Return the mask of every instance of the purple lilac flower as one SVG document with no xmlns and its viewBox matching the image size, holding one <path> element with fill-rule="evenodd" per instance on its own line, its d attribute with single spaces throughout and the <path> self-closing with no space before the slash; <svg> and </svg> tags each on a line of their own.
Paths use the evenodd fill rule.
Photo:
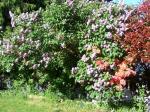
<svg viewBox="0 0 150 112">
<path fill-rule="evenodd" d="M 150 96 L 149 96 L 145 98 L 146 109 L 147 111 L 145 112 L 150 112 Z"/>
<path fill-rule="evenodd" d="M 126 16 L 124 15 L 122 15 L 119 19 L 119 20 L 124 21 Z"/>
<path fill-rule="evenodd" d="M 81 59 L 83 62 L 87 62 L 89 60 L 88 56 L 87 58 L 85 54 L 84 54 Z"/>
<path fill-rule="evenodd" d="M 108 39 L 112 39 L 112 33 L 110 32 L 109 31 L 106 35 L 107 40 Z"/>
<path fill-rule="evenodd" d="M 32 69 L 37 69 L 38 65 L 37 67 L 37 64 L 34 64 L 32 67 Z"/>
<path fill-rule="evenodd" d="M 2 47 L 4 50 L 3 49 L 4 53 L 8 53 L 12 52 L 13 45 L 8 41 L 10 40 L 3 40 Z"/>
<path fill-rule="evenodd" d="M 98 27 L 97 23 L 96 25 L 94 24 L 92 24 L 92 30 L 95 31 L 96 31 L 96 30 Z"/>
<path fill-rule="evenodd" d="M 110 15 L 112 11 L 112 5 L 109 5 L 108 9 L 107 9 L 109 12 Z"/>
<path fill-rule="evenodd" d="M 14 14 L 10 11 L 9 10 L 9 14 L 11 19 L 11 25 L 14 29 L 15 25 Z"/>
<path fill-rule="evenodd" d="M 89 75 L 93 75 L 94 71 L 93 69 L 87 69 L 87 74 Z"/>
<path fill-rule="evenodd" d="M 67 0 L 67 2 L 68 6 L 72 6 L 74 1 L 75 0 Z"/>
<path fill-rule="evenodd" d="M 33 21 L 37 18 L 38 14 L 39 13 L 31 13 L 30 17 L 31 19 L 31 21 Z"/>
<path fill-rule="evenodd" d="M 28 55 L 27 53 L 26 53 L 24 53 L 22 57 L 23 57 L 24 60 Z"/>
<path fill-rule="evenodd" d="M 144 101 L 147 106 L 149 106 L 150 109 L 150 96 L 149 96 L 145 98 L 145 101 Z"/>
<path fill-rule="evenodd" d="M 93 89 L 97 91 L 101 91 L 102 87 L 103 89 L 104 80 L 103 80 L 100 78 L 98 78 L 98 81 L 94 83 L 93 88 Z"/>
<path fill-rule="evenodd" d="M 120 31 L 118 33 L 119 36 L 123 36 L 124 34 L 124 32 Z"/>
<path fill-rule="evenodd" d="M 99 20 L 100 24 L 105 25 L 107 24 L 107 20 L 103 19 L 104 20 Z"/>
<path fill-rule="evenodd" d="M 43 61 L 48 62 L 49 62 L 50 58 L 51 57 L 43 57 Z"/>
<path fill-rule="evenodd" d="M 24 42 L 25 40 L 24 34 L 22 34 L 19 39 L 19 41 Z"/>
<path fill-rule="evenodd" d="M 92 65 L 87 65 L 87 74 L 89 75 L 93 75 L 94 71 L 94 69 Z"/>
<path fill-rule="evenodd" d="M 108 25 L 106 25 L 107 30 L 108 29 L 112 29 L 114 27 L 110 24 Z"/>
<path fill-rule="evenodd" d="M 128 11 L 126 9 L 125 13 L 126 11 L 126 16 L 124 20 L 124 22 L 127 20 L 134 10 Z"/>
<path fill-rule="evenodd" d="M 97 55 L 97 53 L 92 53 L 90 57 L 91 57 L 92 60 L 96 59 Z"/>
</svg>

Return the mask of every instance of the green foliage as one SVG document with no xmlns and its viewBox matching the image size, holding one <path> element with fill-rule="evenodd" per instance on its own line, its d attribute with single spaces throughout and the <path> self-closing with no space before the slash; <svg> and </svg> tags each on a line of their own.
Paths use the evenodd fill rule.
<svg viewBox="0 0 150 112">
<path fill-rule="evenodd" d="M 3 60 L 1 64 L 1 70 L 3 73 L 14 74 L 16 75 L 9 75 L 15 80 L 23 80 L 20 82 L 30 84 L 36 86 L 36 85 L 41 86 L 44 88 L 49 85 L 49 83 L 59 86 L 59 87 L 64 86 L 70 86 L 66 83 L 70 83 L 69 75 L 72 67 L 76 65 L 79 55 L 78 46 L 79 41 L 77 37 L 78 37 L 82 27 L 85 25 L 85 20 L 81 17 L 79 12 L 76 14 L 75 9 L 70 8 L 67 4 L 59 4 L 53 3 L 46 7 L 45 11 L 41 9 L 30 13 L 26 12 L 21 14 L 17 16 L 11 16 L 11 23 L 15 23 L 12 34 L 8 29 L 4 34 L 3 38 L 3 45 L 1 46 L 2 54 L 0 57 L 1 60 Z"/>
</svg>

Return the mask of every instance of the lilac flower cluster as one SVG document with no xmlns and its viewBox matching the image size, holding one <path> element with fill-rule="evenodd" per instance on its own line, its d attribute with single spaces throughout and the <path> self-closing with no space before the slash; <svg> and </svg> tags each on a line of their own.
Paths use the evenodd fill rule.
<svg viewBox="0 0 150 112">
<path fill-rule="evenodd" d="M 28 12 L 20 14 L 19 16 L 14 16 L 14 15 L 10 10 L 9 12 L 11 19 L 11 23 L 12 27 L 15 27 L 16 24 L 16 27 L 20 25 L 28 26 L 30 27 L 22 27 L 18 33 L 19 34 L 14 33 L 12 34 L 12 38 L 8 39 L 5 39 L 1 40 L 1 42 L 2 46 L 0 47 L 1 51 L 1 54 L 6 55 L 11 55 L 15 56 L 15 58 L 13 62 L 12 60 L 12 64 L 19 64 L 19 63 L 27 67 L 28 65 L 28 68 L 36 70 L 37 69 L 40 67 L 42 67 L 47 68 L 51 60 L 51 57 L 50 52 L 42 53 L 41 52 L 41 45 L 42 45 L 41 41 L 39 37 L 33 38 L 29 38 L 28 35 L 32 33 L 31 27 L 31 23 L 36 21 L 41 10 L 39 8 L 39 10 L 34 12 L 28 13 Z M 33 56 L 36 55 L 37 55 L 38 53 L 38 56 Z M 48 27 L 46 26 L 45 26 L 43 27 Z"/>
<path fill-rule="evenodd" d="M 16 17 L 12 16 L 14 17 L 10 19 L 14 22 L 12 23 L 15 23 L 18 25 L 19 24 L 27 23 L 28 26 L 32 23 L 36 21 L 37 21 L 39 15 L 41 11 L 41 9 L 37 10 L 39 11 L 35 11 L 30 13 L 26 12 L 27 13 L 22 13 L 18 16 Z"/>
<path fill-rule="evenodd" d="M 150 105 L 150 96 L 149 96 L 145 98 L 145 102 L 149 107 Z"/>
<path fill-rule="evenodd" d="M 94 90 L 100 92 L 104 87 L 104 82 L 106 81 L 100 78 L 98 78 L 97 82 L 94 83 L 92 87 Z"/>
<path fill-rule="evenodd" d="M 87 62 L 89 59 L 89 57 L 88 57 L 84 54 L 81 59 L 83 62 Z"/>
<path fill-rule="evenodd" d="M 92 76 L 93 76 L 98 73 L 96 71 L 94 67 L 93 69 L 93 65 L 87 65 L 87 70 L 86 68 L 87 72 L 87 75 Z"/>
<path fill-rule="evenodd" d="M 50 53 L 44 53 L 42 56 L 42 60 L 40 60 L 40 63 L 44 63 L 44 67 L 47 68 L 49 63 L 51 59 L 50 55 L 48 54 Z"/>
<path fill-rule="evenodd" d="M 15 16 L 10 10 L 9 13 L 11 20 L 11 26 L 13 29 L 16 25 L 21 24 L 25 22 L 29 22 L 28 23 L 29 26 L 32 22 L 36 21 L 41 10 L 40 8 L 39 10 L 31 13 L 25 12 L 27 13 L 23 13 L 16 17 Z"/>
<path fill-rule="evenodd" d="M 13 41 L 16 42 L 15 46 L 17 47 L 21 47 L 25 45 L 30 45 L 30 47 L 37 49 L 41 46 L 41 44 L 40 40 L 36 39 L 36 40 L 31 39 L 33 38 L 26 38 L 26 37 L 28 34 L 29 33 L 32 31 L 29 29 L 21 29 L 20 32 L 19 36 L 13 36 Z"/>
<path fill-rule="evenodd" d="M 11 41 L 7 39 L 3 39 L 2 41 L 1 39 L 1 48 L 0 46 L 1 52 L 0 53 L 1 55 L 8 54 L 12 53 L 13 46 L 11 42 L 9 42 Z"/>
<path fill-rule="evenodd" d="M 15 27 L 15 16 L 14 15 L 10 10 L 9 13 L 11 20 L 11 26 L 14 27 Z"/>
<path fill-rule="evenodd" d="M 93 13 L 91 17 L 90 16 L 88 20 L 87 21 L 87 26 L 90 26 L 91 27 L 88 32 L 90 33 L 92 32 L 96 32 L 101 27 L 106 27 L 108 31 L 105 36 L 106 38 L 111 39 L 112 39 L 112 33 L 114 29 L 120 36 L 123 36 L 124 33 L 127 29 L 127 25 L 125 23 L 127 19 L 130 15 L 132 12 L 133 11 L 128 11 L 125 6 L 123 6 L 120 8 L 121 7 L 117 5 L 112 3 L 105 3 L 103 4 L 102 4 L 100 8 L 97 10 L 93 9 Z M 119 14 L 118 12 L 114 12 L 114 8 L 115 9 L 118 8 Z M 104 15 L 105 14 L 109 15 L 107 17 L 103 17 Z"/>
<path fill-rule="evenodd" d="M 74 1 L 75 0 L 66 0 L 68 6 L 72 6 Z"/>
<path fill-rule="evenodd" d="M 147 112 L 149 112 L 150 110 L 150 96 L 149 96 L 147 97 L 146 97 L 144 102 L 145 102 L 147 108 Z"/>
<path fill-rule="evenodd" d="M 97 53 L 90 53 L 89 51 L 89 55 L 85 54 L 81 57 L 81 63 L 84 63 L 85 65 L 85 70 L 84 68 L 85 72 L 84 71 L 85 75 L 84 73 L 83 77 L 80 73 L 80 69 L 82 72 L 83 67 L 82 70 L 78 65 L 77 67 L 73 67 L 71 71 L 72 73 L 75 77 L 77 82 L 80 82 L 78 83 L 83 82 L 80 80 L 85 80 L 83 81 L 87 80 L 91 86 L 93 90 L 99 92 L 104 88 L 105 84 L 105 80 L 103 78 L 103 72 L 99 67 L 95 67 L 95 64 L 93 63 L 96 59 L 97 57 Z M 87 50 L 89 50 L 93 47 L 90 45 L 86 45 L 85 48 Z M 81 76 L 77 77 L 77 74 L 80 74 Z M 94 55 L 96 56 L 93 56 Z"/>
</svg>

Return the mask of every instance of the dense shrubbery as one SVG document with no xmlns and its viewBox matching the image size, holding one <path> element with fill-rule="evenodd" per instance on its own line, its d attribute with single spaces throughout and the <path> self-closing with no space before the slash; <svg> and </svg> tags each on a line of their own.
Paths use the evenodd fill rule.
<svg viewBox="0 0 150 112">
<path fill-rule="evenodd" d="M 78 66 L 72 69 L 72 71 L 77 82 L 81 83 L 86 89 L 89 93 L 89 97 L 98 99 L 99 95 L 101 97 L 102 94 L 106 92 L 105 89 L 110 89 L 106 87 L 109 86 L 109 81 L 112 76 L 114 71 L 115 71 L 116 66 L 114 63 L 115 59 L 121 58 L 123 56 L 124 52 L 118 44 L 119 43 L 115 43 L 114 39 L 114 34 L 116 33 L 122 36 L 126 30 L 125 21 L 126 21 L 126 17 L 128 13 L 127 9 L 125 7 L 121 7 L 111 3 L 105 3 L 107 4 L 103 4 L 97 9 L 93 9 L 92 15 L 88 17 L 87 24 L 86 23 L 87 30 L 79 43 L 79 49 L 82 55 L 80 60 L 78 62 Z"/>
<path fill-rule="evenodd" d="M 72 73 L 70 73 L 73 66 L 75 66 L 79 56 L 78 45 L 78 40 L 79 42 L 78 36 L 80 36 L 81 31 L 83 32 L 81 28 L 84 28 L 84 24 L 86 16 L 90 13 L 89 9 L 92 5 L 87 6 L 87 8 L 83 8 L 81 13 L 79 12 L 78 7 L 82 7 L 77 4 L 76 9 L 72 8 L 65 3 L 61 4 L 53 3 L 47 7 L 45 11 L 40 9 L 37 11 L 29 13 L 28 12 L 20 14 L 19 16 L 15 16 L 12 12 L 10 12 L 11 20 L 11 25 L 14 31 L 10 34 L 4 33 L 3 40 L 1 48 L 1 55 L 0 57 L 2 61 L 1 66 L 1 70 L 2 74 L 8 74 L 10 78 L 17 80 L 21 80 L 23 84 L 24 83 L 36 84 L 45 86 L 49 84 L 49 82 L 53 83 L 57 81 L 66 86 L 68 75 Z M 60 78 L 57 80 L 55 79 Z M 10 31 L 5 31 L 8 32 Z"/>
<path fill-rule="evenodd" d="M 39 10 L 30 12 L 25 12 L 18 15 L 15 15 L 13 11 L 9 11 L 11 22 L 12 31 L 7 30 L 2 34 L 3 38 L 0 49 L 1 53 L 0 60 L 2 60 L 0 64 L 0 75 L 9 78 L 11 81 L 18 80 L 23 84 L 27 83 L 35 87 L 44 89 L 51 85 L 59 85 L 59 87 L 73 87 L 79 85 L 77 89 L 82 87 L 88 99 L 95 99 L 98 101 L 107 101 L 111 97 L 116 99 L 116 97 L 121 97 L 125 100 L 131 100 L 131 95 L 127 95 L 126 91 L 138 89 L 137 84 L 140 84 L 142 80 L 148 89 L 149 85 L 146 81 L 148 81 L 149 67 L 149 43 L 150 31 L 149 24 L 150 17 L 149 1 L 145 3 L 136 9 L 133 9 L 123 5 L 110 3 L 90 2 L 74 2 L 67 0 L 69 1 L 63 3 L 53 2 L 48 5 L 45 9 L 40 8 Z"/>
<path fill-rule="evenodd" d="M 150 70 L 149 66 L 150 62 L 149 63 L 150 55 L 149 57 L 150 50 L 149 52 L 150 46 L 149 38 L 150 36 L 150 29 L 149 25 L 150 19 L 150 1 L 148 1 L 144 3 L 135 10 L 134 10 L 132 14 L 129 18 L 127 22 L 128 26 L 128 30 L 126 31 L 125 36 L 120 42 L 123 46 L 127 54 L 126 59 L 126 64 L 127 64 L 133 67 L 136 73 L 137 83 L 144 84 L 149 88 L 149 84 L 146 82 L 149 81 L 149 77 L 150 71 L 148 70 Z M 132 85 L 134 85 L 133 82 Z"/>
</svg>

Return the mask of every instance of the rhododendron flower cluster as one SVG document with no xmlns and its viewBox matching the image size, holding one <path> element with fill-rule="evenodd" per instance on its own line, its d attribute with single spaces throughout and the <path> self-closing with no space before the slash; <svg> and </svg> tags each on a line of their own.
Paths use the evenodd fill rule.
<svg viewBox="0 0 150 112">
<path fill-rule="evenodd" d="M 106 61 L 101 60 L 97 60 L 96 63 L 97 67 L 101 70 L 103 71 L 104 70 L 108 70 L 109 66 L 110 66 L 108 62 Z"/>
<path fill-rule="evenodd" d="M 111 79 L 109 82 L 110 85 L 118 85 L 116 86 L 117 90 L 122 90 L 124 89 L 122 88 L 126 86 L 126 82 L 127 78 L 132 77 L 136 75 L 136 72 L 129 68 L 126 62 L 124 60 L 122 63 L 117 66 L 119 67 L 117 72 L 115 72 L 115 74 Z"/>
</svg>

